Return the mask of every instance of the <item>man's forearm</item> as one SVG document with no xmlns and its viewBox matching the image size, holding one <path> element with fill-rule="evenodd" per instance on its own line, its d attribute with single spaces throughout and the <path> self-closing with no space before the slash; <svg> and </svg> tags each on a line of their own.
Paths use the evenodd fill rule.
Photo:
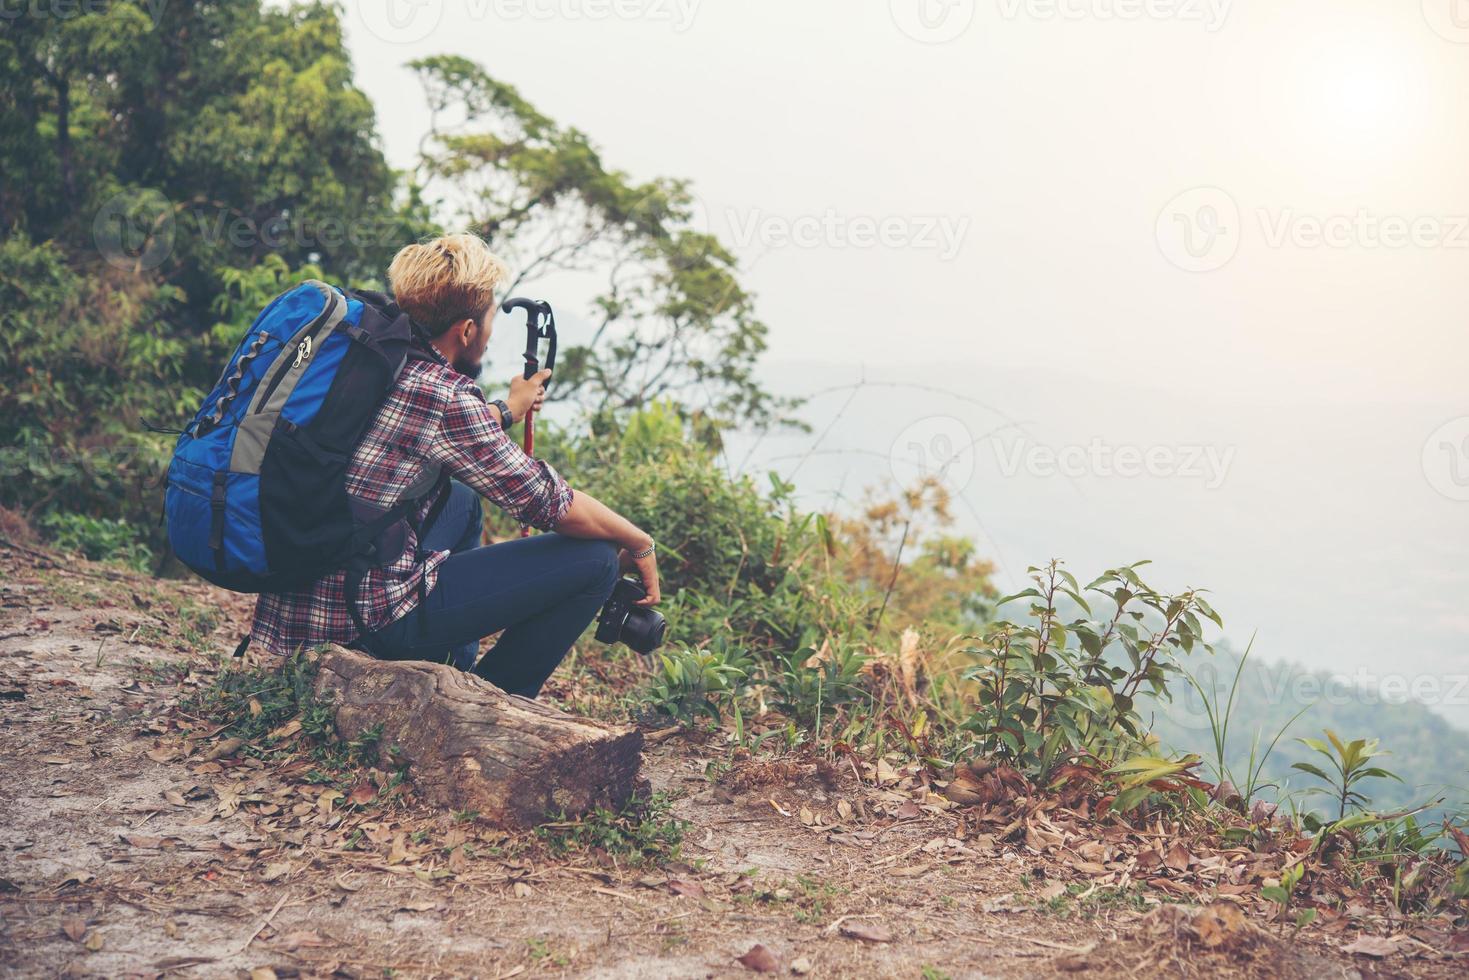
<svg viewBox="0 0 1469 980">
<path fill-rule="evenodd" d="M 592 496 L 577 489 L 573 495 L 572 503 L 560 522 L 553 529 L 558 533 L 572 537 L 612 541 L 621 547 L 635 552 L 644 550 L 652 544 L 651 536 Z"/>
</svg>

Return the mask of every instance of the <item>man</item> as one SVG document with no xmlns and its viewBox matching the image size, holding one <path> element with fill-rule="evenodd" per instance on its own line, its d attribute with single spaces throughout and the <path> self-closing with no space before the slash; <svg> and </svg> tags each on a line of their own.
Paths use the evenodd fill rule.
<svg viewBox="0 0 1469 980">
<path fill-rule="evenodd" d="M 419 544 L 410 528 L 403 553 L 366 573 L 358 592 L 358 608 L 368 633 L 361 635 L 348 608 L 344 570 L 329 574 L 301 592 L 262 595 L 257 604 L 251 638 L 279 653 L 328 642 L 356 645 L 380 658 L 452 661 L 511 693 L 533 697 L 607 599 L 621 570 L 635 571 L 648 594 L 641 605 L 655 605 L 660 599 L 654 544 L 649 535 L 589 495 L 573 491 L 548 463 L 528 458 L 506 432 L 532 409 L 540 409 L 550 371 L 512 380 L 506 400 L 488 402 L 476 384 L 507 269 L 480 238 L 461 233 L 406 247 L 395 256 L 387 274 L 397 305 L 415 322 L 426 358 L 410 359 L 354 453 L 347 474 L 348 493 L 386 510 L 427 472 L 439 467 L 453 478 L 448 501 Z M 481 496 L 525 524 L 553 532 L 480 548 Z M 475 665 L 479 639 L 504 630 L 494 647 Z"/>
</svg>

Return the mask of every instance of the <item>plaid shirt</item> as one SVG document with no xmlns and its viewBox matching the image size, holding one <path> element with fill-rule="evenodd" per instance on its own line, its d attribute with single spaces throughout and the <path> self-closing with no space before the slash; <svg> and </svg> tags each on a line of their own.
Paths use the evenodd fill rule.
<svg viewBox="0 0 1469 980">
<path fill-rule="evenodd" d="M 497 423 L 477 385 L 453 370 L 438 352 L 428 347 L 436 361 L 410 360 L 353 454 L 345 480 L 348 493 L 383 508 L 391 507 L 430 465 L 435 464 L 525 524 L 548 530 L 562 519 L 571 503 L 572 491 L 550 465 L 526 456 Z M 359 638 L 345 600 L 345 571 L 336 571 L 299 592 L 260 595 L 250 638 L 279 654 L 328 642 L 347 644 Z M 430 552 L 417 561 L 417 540 L 410 527 L 405 550 L 396 560 L 368 571 L 361 584 L 358 608 L 368 629 L 375 631 L 411 612 L 418 604 L 422 579 L 424 594 L 435 586 L 438 566 L 450 555 L 447 551 Z M 422 519 L 431 503 L 426 501 L 417 517 Z"/>
</svg>

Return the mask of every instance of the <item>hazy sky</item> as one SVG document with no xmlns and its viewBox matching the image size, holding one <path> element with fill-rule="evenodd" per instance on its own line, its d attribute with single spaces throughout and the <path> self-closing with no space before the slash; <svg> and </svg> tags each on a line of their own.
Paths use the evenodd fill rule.
<svg viewBox="0 0 1469 980">
<path fill-rule="evenodd" d="M 346 15 L 359 83 L 375 101 L 390 158 L 409 164 L 425 123 L 420 91 L 402 63 L 428 53 L 455 52 L 478 60 L 556 119 L 589 132 L 610 164 L 636 175 L 692 178 L 706 224 L 739 254 L 771 332 L 770 383 L 803 394 L 868 381 L 814 398 L 805 414 L 815 434 L 760 442 L 748 465 L 794 473 L 813 504 L 915 471 L 961 446 L 945 474 L 961 497 L 960 517 L 998 562 L 1003 585 L 1051 555 L 1068 559 L 1080 575 L 1146 556 L 1161 585 L 1207 585 L 1237 640 L 1258 628 L 1260 652 L 1350 674 L 1364 667 L 1414 680 L 1453 717 L 1469 724 L 1469 619 L 1469 397 L 1463 378 L 1469 359 L 1469 145 L 1462 122 L 1469 85 L 1469 5 L 1455 0 L 891 0 L 361 0 Z"/>
</svg>

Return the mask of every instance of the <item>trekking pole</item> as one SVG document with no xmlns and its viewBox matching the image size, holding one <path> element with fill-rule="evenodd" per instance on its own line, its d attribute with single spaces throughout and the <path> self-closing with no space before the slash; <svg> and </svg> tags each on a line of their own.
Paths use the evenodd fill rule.
<svg viewBox="0 0 1469 980">
<path fill-rule="evenodd" d="M 541 339 L 548 341 L 545 368 L 553 370 L 557 347 L 557 337 L 553 312 L 549 302 L 520 298 L 508 299 L 500 308 L 507 314 L 520 307 L 526 311 L 527 346 L 524 355 L 525 365 L 523 378 L 530 379 L 540 370 L 539 347 Z M 534 446 L 534 410 L 530 408 L 525 415 L 522 448 L 527 455 L 532 455 Z M 529 536 L 530 527 L 524 525 L 521 530 L 522 537 Z"/>
</svg>

